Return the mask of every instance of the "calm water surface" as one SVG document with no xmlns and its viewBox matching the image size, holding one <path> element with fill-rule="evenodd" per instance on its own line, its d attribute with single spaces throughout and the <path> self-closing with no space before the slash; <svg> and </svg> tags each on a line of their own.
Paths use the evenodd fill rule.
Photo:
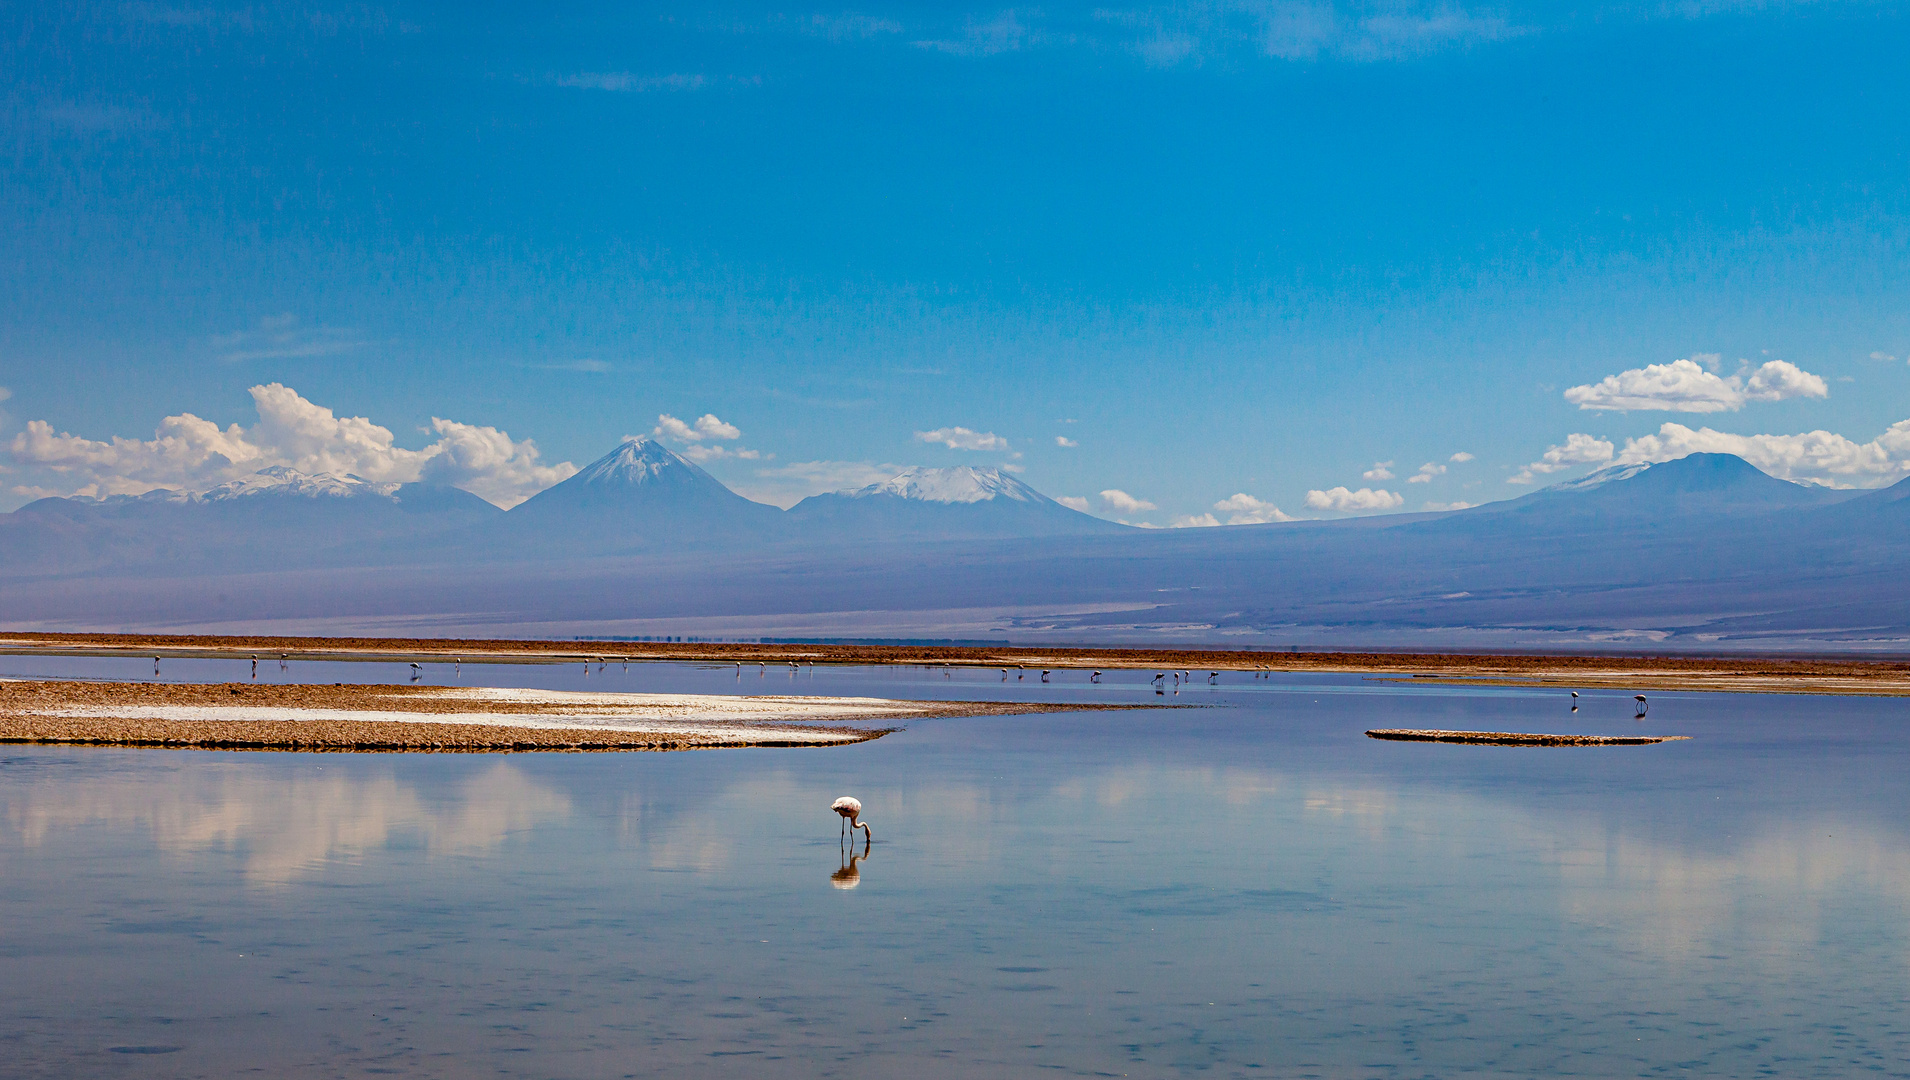
<svg viewBox="0 0 1910 1080">
<path fill-rule="evenodd" d="M 1031 1075 L 1356 1077 L 1910 1075 L 1910 830 L 1904 701 L 1655 693 L 1646 729 L 1695 739 L 1650 747 L 1527 749 L 1374 743 L 1360 733 L 1375 726 L 1634 732 L 1629 694 L 1588 693 L 1575 716 L 1557 693 L 1413 686 L 1335 676 L 1225 677 L 1161 696 L 1133 673 L 1090 687 L 1082 676 L 855 668 L 612 666 L 432 665 L 424 682 L 569 689 L 859 694 L 1203 705 L 1199 708 L 933 720 L 853 748 L 584 755 L 330 755 L 0 747 L 0 1074 L 11 1076 L 913 1076 Z M 151 661 L 0 657 L 0 677 L 151 678 Z M 260 681 L 409 682 L 407 666 L 260 662 Z M 866 859 L 848 860 L 827 804 L 840 793 L 861 797 L 877 840 Z M 249 680 L 248 662 L 166 660 L 165 680 Z"/>
</svg>

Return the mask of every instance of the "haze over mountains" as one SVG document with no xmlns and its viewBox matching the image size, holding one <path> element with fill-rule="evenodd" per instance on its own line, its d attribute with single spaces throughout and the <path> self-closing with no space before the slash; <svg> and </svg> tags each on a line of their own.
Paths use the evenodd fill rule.
<svg viewBox="0 0 1910 1080">
<path fill-rule="evenodd" d="M 748 501 L 654 440 L 633 440 L 507 513 L 459 489 L 273 470 L 202 493 L 155 492 L 127 498 L 42 500 L 0 518 L 0 590 L 9 627 L 629 636 L 906 638 L 1455 648 L 1482 646 L 1895 649 L 1910 641 L 1910 482 L 1869 492 L 1819 489 L 1772 478 L 1732 455 L 1700 454 L 1657 465 L 1616 467 L 1510 501 L 1445 513 L 1177 530 L 1139 530 L 1077 513 L 997 469 L 913 469 L 866 488 L 808 498 L 787 511 Z"/>
</svg>

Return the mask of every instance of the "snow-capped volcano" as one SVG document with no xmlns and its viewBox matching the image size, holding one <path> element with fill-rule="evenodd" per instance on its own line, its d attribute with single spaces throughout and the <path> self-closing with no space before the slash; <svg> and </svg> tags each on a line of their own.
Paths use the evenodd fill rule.
<svg viewBox="0 0 1910 1080">
<path fill-rule="evenodd" d="M 1125 527 L 1068 509 L 1000 469 L 963 466 L 950 468 L 910 468 L 887 480 L 861 488 L 810 497 L 789 510 L 790 521 L 807 535 L 820 539 L 859 538 L 880 540 L 1001 538 L 1084 534 L 1122 531 Z"/>
<path fill-rule="evenodd" d="M 887 496 L 918 501 L 949 504 L 982 502 L 1000 498 L 1029 503 L 1045 502 L 1045 497 L 1021 481 L 999 469 L 960 466 L 951 468 L 916 467 L 908 469 L 887 480 L 861 488 L 833 493 L 851 499 Z"/>
<path fill-rule="evenodd" d="M 695 543 L 720 546 L 739 541 L 761 539 L 779 527 L 782 511 L 738 496 L 701 468 L 652 439 L 632 438 L 568 479 L 540 493 L 511 510 L 507 519 L 519 528 L 532 529 L 547 542 L 571 549 L 580 546 L 611 549 L 656 543 Z"/>
</svg>

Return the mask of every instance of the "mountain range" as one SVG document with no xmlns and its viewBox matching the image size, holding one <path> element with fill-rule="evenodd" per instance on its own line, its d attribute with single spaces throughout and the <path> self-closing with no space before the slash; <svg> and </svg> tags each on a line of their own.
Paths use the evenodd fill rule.
<svg viewBox="0 0 1910 1080">
<path fill-rule="evenodd" d="M 974 638 L 1027 641 L 1215 642 L 1237 646 L 1902 649 L 1910 636 L 1910 481 L 1875 491 L 1832 490 L 1779 481 L 1731 455 L 1698 454 L 1662 464 L 1617 466 L 1512 500 L 1452 512 L 1181 530 L 1140 530 L 1077 513 L 998 469 L 912 469 L 865 488 L 810 497 L 786 511 L 746 500 L 659 442 L 631 439 L 579 473 L 507 512 L 454 488 L 272 470 L 205 492 L 42 500 L 0 517 L 0 597 L 11 627 L 202 629 L 613 636 Z"/>
</svg>

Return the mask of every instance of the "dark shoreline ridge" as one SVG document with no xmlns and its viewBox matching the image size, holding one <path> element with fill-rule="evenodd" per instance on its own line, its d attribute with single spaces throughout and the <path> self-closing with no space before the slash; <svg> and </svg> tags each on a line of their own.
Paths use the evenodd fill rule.
<svg viewBox="0 0 1910 1080">
<path fill-rule="evenodd" d="M 1512 746 L 1578 746 L 1643 745 L 1674 741 L 1689 741 L 1688 736 L 1610 736 L 1461 731 L 1424 729 L 1373 729 L 1366 732 L 1367 737 L 1380 740 Z"/>
</svg>

